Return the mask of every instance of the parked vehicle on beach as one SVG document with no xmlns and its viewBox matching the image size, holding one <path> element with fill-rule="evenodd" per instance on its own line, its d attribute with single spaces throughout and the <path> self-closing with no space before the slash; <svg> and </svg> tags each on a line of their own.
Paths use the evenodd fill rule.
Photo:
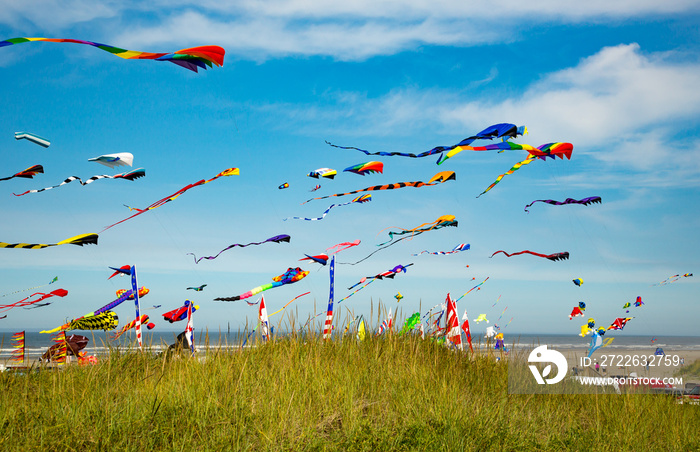
<svg viewBox="0 0 700 452">
<path fill-rule="evenodd" d="M 697 385 L 690 390 L 686 392 L 678 398 L 678 404 L 687 404 L 700 405 L 700 385 Z"/>
</svg>

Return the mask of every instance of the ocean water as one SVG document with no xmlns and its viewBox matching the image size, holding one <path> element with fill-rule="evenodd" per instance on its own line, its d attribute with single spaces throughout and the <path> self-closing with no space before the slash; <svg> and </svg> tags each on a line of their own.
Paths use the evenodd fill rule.
<svg viewBox="0 0 700 452">
<path fill-rule="evenodd" d="M 110 348 L 117 347 L 122 350 L 136 348 L 136 337 L 133 331 L 127 332 L 116 341 L 109 340 L 109 334 L 102 331 L 67 331 L 67 336 L 74 334 L 85 336 L 90 340 L 84 351 L 89 355 L 103 356 L 109 353 Z M 208 338 L 204 332 L 195 331 L 195 347 L 204 348 L 207 344 L 211 347 L 219 347 L 228 348 L 239 347 L 245 339 L 244 335 L 237 332 L 225 333 L 227 332 L 208 334 Z M 31 361 L 37 359 L 49 349 L 54 343 L 52 339 L 54 335 L 26 331 L 25 336 L 25 361 Z M 153 352 L 159 352 L 165 349 L 170 345 L 176 343 L 176 337 L 181 332 L 165 331 L 150 331 L 143 329 L 142 339 L 144 348 Z M 4 362 L 11 358 L 13 349 L 11 339 L 14 332 L 0 332 L 0 362 Z"/>
<path fill-rule="evenodd" d="M 616 335 L 610 334 L 603 337 L 615 337 L 614 341 L 606 348 L 619 350 L 630 349 L 647 349 L 654 351 L 658 347 L 681 351 L 700 351 L 700 336 L 628 336 L 617 333 Z M 533 345 L 547 345 L 553 348 L 572 349 L 589 349 L 591 336 L 583 337 L 576 335 L 524 335 L 506 335 L 505 341 L 508 346 L 515 344 L 515 347 L 529 347 Z"/>
<path fill-rule="evenodd" d="M 608 349 L 623 351 L 627 349 L 635 349 L 648 350 L 651 354 L 658 347 L 675 351 L 700 351 L 700 337 L 694 336 L 626 336 L 617 334 Z M 590 337 L 583 338 L 577 335 L 552 335 L 510 334 L 505 337 L 506 346 L 510 348 L 526 348 L 547 344 L 550 348 L 569 349 L 588 349 L 590 342 Z M 133 331 L 126 333 L 117 341 L 110 341 L 108 333 L 101 331 L 78 331 L 73 333 L 88 337 L 89 341 L 88 345 L 84 350 L 89 355 L 103 356 L 109 353 L 110 347 L 118 347 L 122 350 L 136 348 L 136 339 Z M 239 348 L 246 340 L 245 334 L 237 332 L 209 332 L 195 331 L 195 346 L 201 350 L 207 347 Z M 25 332 L 25 359 L 29 361 L 39 358 L 53 343 L 51 334 L 43 334 L 36 332 Z M 144 330 L 143 337 L 144 348 L 153 352 L 162 351 L 175 342 L 179 332 L 169 331 L 150 331 Z M 11 339 L 13 332 L 0 332 L 0 363 L 10 359 L 13 350 Z M 485 346 L 485 337 L 473 337 L 474 344 L 480 343 Z"/>
</svg>

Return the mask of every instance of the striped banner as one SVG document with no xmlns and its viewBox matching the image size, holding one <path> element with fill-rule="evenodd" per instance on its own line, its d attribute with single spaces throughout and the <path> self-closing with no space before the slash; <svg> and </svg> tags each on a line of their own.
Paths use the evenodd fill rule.
<svg viewBox="0 0 700 452">
<path fill-rule="evenodd" d="M 12 336 L 13 347 L 11 361 L 20 364 L 24 364 L 25 358 L 25 332 L 23 331 L 18 333 L 14 333 Z"/>
<path fill-rule="evenodd" d="M 324 324 L 323 337 L 324 340 L 330 339 L 332 335 L 333 304 L 334 302 L 334 277 L 335 259 L 334 255 L 331 260 L 330 269 L 330 286 L 329 299 L 326 319 Z"/>
<path fill-rule="evenodd" d="M 130 269 L 131 275 L 132 290 L 134 298 L 136 314 L 135 325 L 135 329 L 138 342 L 138 346 L 141 351 L 142 349 L 142 336 L 141 323 L 140 306 L 138 290 L 137 277 L 136 270 L 133 264 Z"/>
</svg>

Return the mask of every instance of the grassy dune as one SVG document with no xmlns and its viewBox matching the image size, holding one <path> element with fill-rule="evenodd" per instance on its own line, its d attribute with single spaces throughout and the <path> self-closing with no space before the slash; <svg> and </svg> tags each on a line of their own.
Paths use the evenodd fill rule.
<svg viewBox="0 0 700 452">
<path fill-rule="evenodd" d="M 348 337 L 325 342 L 318 337 L 291 336 L 242 351 L 209 348 L 205 358 L 191 359 L 185 356 L 156 357 L 154 353 L 116 352 L 95 366 L 68 365 L 59 371 L 44 370 L 23 375 L 1 374 L 0 443 L 2 450 L 492 450 L 585 450 L 602 447 L 607 450 L 699 450 L 700 409 L 696 406 L 678 405 L 669 396 L 645 395 L 509 395 L 507 389 L 507 363 L 486 355 L 477 357 L 453 352 L 440 345 L 414 336 L 393 335 L 360 342 Z"/>
</svg>

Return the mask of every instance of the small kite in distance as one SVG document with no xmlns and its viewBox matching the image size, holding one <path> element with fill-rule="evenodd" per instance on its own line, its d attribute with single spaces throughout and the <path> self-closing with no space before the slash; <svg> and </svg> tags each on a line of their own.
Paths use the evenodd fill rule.
<svg viewBox="0 0 700 452">
<path fill-rule="evenodd" d="M 678 274 L 672 276 L 659 283 L 655 284 L 653 284 L 653 286 L 670 284 L 675 282 L 679 280 L 680 278 L 685 277 L 691 277 L 694 275 L 691 273 L 687 273 L 682 275 Z"/>
<path fill-rule="evenodd" d="M 508 257 L 524 254 L 525 253 L 544 258 L 548 259 L 552 261 L 565 260 L 569 259 L 569 252 L 563 252 L 551 254 L 547 255 L 534 252 L 527 250 L 510 254 L 502 250 L 500 250 L 493 253 L 491 257 L 492 257 L 499 253 L 502 253 Z"/>
<path fill-rule="evenodd" d="M 125 275 L 130 276 L 131 274 L 131 266 L 127 265 L 125 265 L 119 268 L 112 267 L 108 267 L 113 270 L 114 270 L 114 273 L 110 276 L 107 278 L 110 279 L 113 277 L 118 275 L 123 276 Z"/>
<path fill-rule="evenodd" d="M 187 287 L 186 291 L 187 290 L 193 290 L 199 292 L 199 291 L 203 291 L 204 287 L 208 286 L 206 285 L 208 284 L 203 284 L 203 285 L 196 287 Z"/>
<path fill-rule="evenodd" d="M 322 187 L 320 186 L 322 185 L 318 185 L 318 184 L 310 190 L 310 192 L 314 192 Z"/>
<path fill-rule="evenodd" d="M 432 252 L 425 250 L 420 253 L 416 254 L 413 254 L 413 256 L 416 256 L 424 254 L 444 255 L 453 254 L 461 251 L 465 251 L 470 249 L 470 245 L 468 244 L 463 243 L 458 245 L 450 251 L 445 252 L 445 251 Z"/>
<path fill-rule="evenodd" d="M 575 285 L 580 287 L 583 283 L 583 282 L 582 278 L 576 278 L 572 280 L 572 281 Z"/>
<path fill-rule="evenodd" d="M 361 163 L 344 169 L 344 172 L 349 172 L 363 176 L 370 173 L 383 173 L 384 163 L 377 161 L 369 161 L 371 162 Z"/>
<path fill-rule="evenodd" d="M 602 203 L 601 197 L 597 196 L 590 197 L 584 198 L 580 200 L 576 200 L 572 198 L 568 198 L 561 202 L 549 199 L 547 200 L 536 200 L 527 205 L 524 210 L 529 213 L 528 208 L 532 206 L 534 203 L 539 202 L 548 203 L 546 204 L 561 206 L 559 205 L 574 204 L 581 204 L 587 206 L 594 203 Z"/>
<path fill-rule="evenodd" d="M 362 242 L 359 239 L 352 242 L 343 242 L 335 245 L 326 249 L 325 251 L 334 250 L 331 254 L 335 254 L 339 252 L 352 247 L 357 246 Z"/>
<path fill-rule="evenodd" d="M 311 172 L 307 175 L 310 177 L 318 179 L 320 177 L 328 178 L 329 179 L 333 179 L 337 175 L 337 171 L 329 168 L 320 168 Z"/>
<path fill-rule="evenodd" d="M 15 140 L 25 139 L 29 141 L 39 145 L 47 149 L 50 145 L 50 141 L 37 135 L 26 132 L 15 132 Z M 0 42 L 0 48 L 4 45 Z"/>
<path fill-rule="evenodd" d="M 633 317 L 631 318 L 616 318 L 615 321 L 606 329 L 608 330 L 612 329 L 617 330 L 623 330 L 629 320 L 633 319 Z"/>
<path fill-rule="evenodd" d="M 289 183 L 286 182 L 282 184 L 277 188 L 280 189 L 284 189 L 289 188 Z"/>
<path fill-rule="evenodd" d="M 313 256 L 312 256 L 305 254 L 306 258 L 298 259 L 301 261 L 305 261 L 307 260 L 316 262 L 324 266 L 326 265 L 329 258 L 330 257 L 326 254 L 321 254 Z"/>
<path fill-rule="evenodd" d="M 27 178 L 31 179 L 36 175 L 40 173 L 44 173 L 43 165 L 35 165 L 30 167 L 11 176 L 3 178 L 0 178 L 0 182 L 1 181 L 9 180 L 13 178 Z"/>
<path fill-rule="evenodd" d="M 489 323 L 488 319 L 486 318 L 486 314 L 479 314 L 477 318 L 473 320 L 475 321 L 473 322 L 479 323 L 482 321 L 486 321 L 486 323 Z"/>
<path fill-rule="evenodd" d="M 291 239 L 290 235 L 282 234 L 280 235 L 274 236 L 263 241 L 259 242 L 253 242 L 246 244 L 233 244 L 222 250 L 216 255 L 212 256 L 208 256 L 197 258 L 194 253 L 187 253 L 188 255 L 192 255 L 194 259 L 196 264 L 197 264 L 203 259 L 211 260 L 215 259 L 224 252 L 235 247 L 245 247 L 253 245 L 260 245 L 269 242 L 280 243 L 284 242 L 289 243 Z"/>
<path fill-rule="evenodd" d="M 333 207 L 343 206 L 348 205 L 354 203 L 364 203 L 368 202 L 372 200 L 372 194 L 364 194 L 360 196 L 355 198 L 351 201 L 346 203 L 338 204 L 333 204 L 326 209 L 320 217 L 313 218 L 297 217 L 293 217 L 285 218 L 284 221 L 291 219 L 297 219 L 309 221 L 319 221 L 324 219 L 325 217 Z"/>
<path fill-rule="evenodd" d="M 134 157 L 133 154 L 126 152 L 122 153 L 119 153 L 102 155 L 98 157 L 87 159 L 91 162 L 96 162 L 111 168 L 118 166 L 132 166 Z"/>
<path fill-rule="evenodd" d="M 406 229 L 393 227 L 402 230 L 398 232 L 391 231 L 388 233 L 390 238 L 388 241 L 379 244 L 376 246 L 381 246 L 391 242 L 394 238 L 395 235 L 401 235 L 410 234 L 412 236 L 435 229 L 439 229 L 448 226 L 457 227 L 458 223 L 455 219 L 455 215 L 443 215 L 434 221 L 429 223 L 424 223 L 412 229 Z M 383 230 L 389 229 L 388 227 Z"/>
</svg>

